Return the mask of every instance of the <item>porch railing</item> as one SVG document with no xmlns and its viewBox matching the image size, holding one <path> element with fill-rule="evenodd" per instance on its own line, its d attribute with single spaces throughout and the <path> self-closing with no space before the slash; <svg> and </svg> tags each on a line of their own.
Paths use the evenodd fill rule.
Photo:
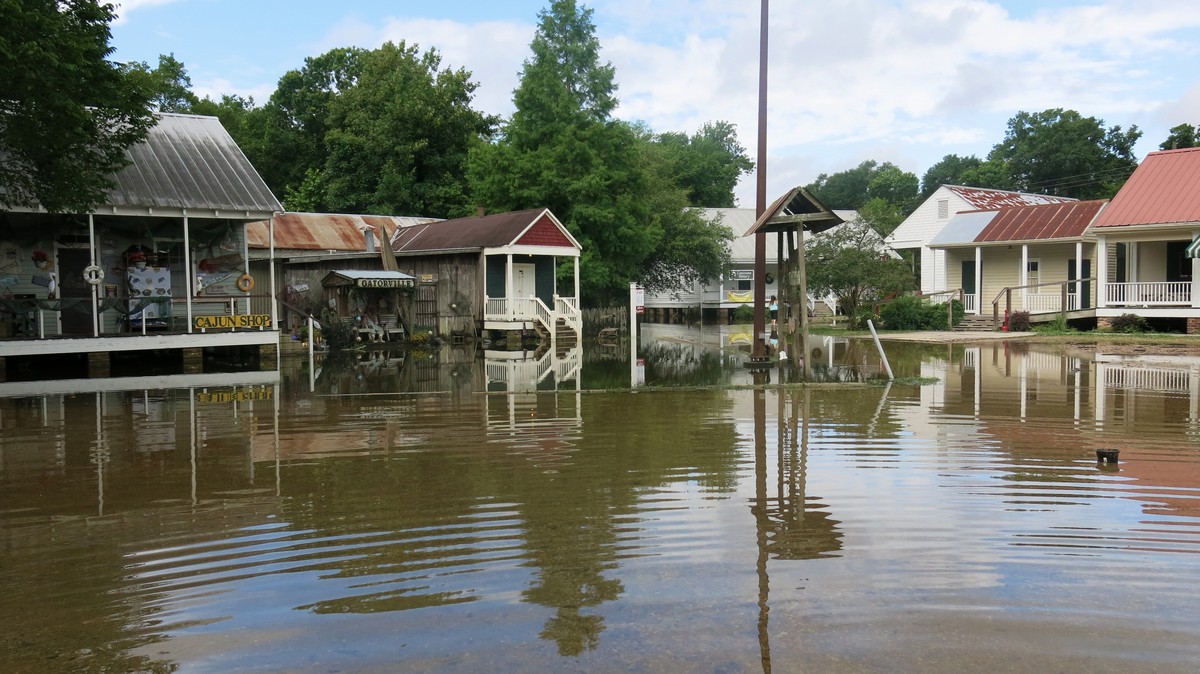
<svg viewBox="0 0 1200 674">
<path fill-rule="evenodd" d="M 514 322 L 536 320 L 548 331 L 554 332 L 557 318 L 561 318 L 578 334 L 582 327 L 582 314 L 578 307 L 578 298 L 555 296 L 553 311 L 537 297 L 521 298 L 485 298 L 485 320 Z"/>
<path fill-rule="evenodd" d="M 91 298 L 39 299 L 0 299 L 0 322 L 4 327 L 0 339 L 20 340 L 91 336 L 93 315 Z M 188 324 L 187 298 L 168 297 L 134 298 L 109 298 L 101 298 L 98 304 L 99 336 L 139 334 L 180 334 L 207 331 Z M 254 308 L 266 306 L 265 314 L 270 315 L 270 296 L 234 295 L 230 296 L 199 296 L 191 299 L 192 317 L 213 316 L 234 316 L 254 313 Z M 57 315 L 72 311 L 79 323 L 88 325 L 85 331 L 62 332 Z M 211 328 L 206 330 L 258 331 L 275 329 L 275 325 L 257 325 L 253 327 Z"/>
<path fill-rule="evenodd" d="M 1027 292 L 1024 297 L 1022 308 L 1032 314 L 1059 313 L 1065 321 L 1067 312 L 1091 307 L 1082 307 L 1078 290 L 1081 284 L 1095 283 L 1096 278 L 1086 278 L 1063 281 L 1046 282 L 1013 287 L 1006 287 L 1000 290 L 992 301 L 993 313 L 993 329 L 999 329 L 1001 324 L 1000 303 L 1003 298 L 1005 323 L 1013 308 L 1012 293 L 1018 290 L 1031 290 L 1035 291 L 1049 287 L 1058 287 L 1059 293 Z"/>
<path fill-rule="evenodd" d="M 1105 300 L 1108 305 L 1135 305 L 1139 306 L 1172 305 L 1191 305 L 1191 282 L 1184 282 L 1146 282 L 1112 283 L 1106 284 Z"/>
</svg>

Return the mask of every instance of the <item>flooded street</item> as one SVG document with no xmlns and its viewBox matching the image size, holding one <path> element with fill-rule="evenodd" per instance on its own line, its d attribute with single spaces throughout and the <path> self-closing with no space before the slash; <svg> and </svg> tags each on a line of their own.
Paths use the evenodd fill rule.
<svg viewBox="0 0 1200 674">
<path fill-rule="evenodd" d="M 906 384 L 878 382 L 879 358 L 870 342 L 818 341 L 810 358 L 824 384 L 754 386 L 738 333 L 655 326 L 632 362 L 625 347 L 558 354 L 481 354 L 445 346 L 440 354 L 366 354 L 318 365 L 286 360 L 281 374 L 230 375 L 196 386 L 0 397 L 0 672 L 721 672 L 1002 671 L 1193 672 L 1200 664 L 1200 427 L 1200 359 L 1069 355 L 1009 341 L 975 345 L 886 344 L 891 365 Z M 1119 464 L 1098 464 L 1097 448 L 1119 448 Z M 630 378 L 653 388 L 630 390 Z"/>
</svg>

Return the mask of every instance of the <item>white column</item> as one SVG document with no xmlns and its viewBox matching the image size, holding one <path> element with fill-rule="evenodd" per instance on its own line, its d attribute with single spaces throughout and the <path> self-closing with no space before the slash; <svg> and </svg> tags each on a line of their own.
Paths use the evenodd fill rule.
<svg viewBox="0 0 1200 674">
<path fill-rule="evenodd" d="M 1076 280 L 1084 278 L 1083 241 L 1076 241 Z M 1074 290 L 1077 298 L 1076 309 L 1083 309 L 1083 283 L 1076 283 Z"/>
<path fill-rule="evenodd" d="M 976 299 L 975 304 L 976 306 L 975 315 L 982 315 L 982 309 L 983 290 L 982 283 L 982 250 L 980 246 L 975 246 L 975 279 Z"/>
<path fill-rule="evenodd" d="M 513 282 L 513 257 L 511 252 L 506 254 L 506 270 L 505 299 L 506 315 L 508 320 L 512 320 L 514 316 L 514 308 L 512 304 Z"/>
<path fill-rule="evenodd" d="M 1019 282 L 1022 287 L 1028 284 L 1028 244 L 1022 244 L 1021 251 L 1021 264 L 1019 276 Z M 1021 293 L 1021 298 L 1022 310 L 1027 310 L 1027 300 L 1028 288 L 1022 288 Z"/>
<path fill-rule="evenodd" d="M 1097 308 L 1102 308 L 1106 307 L 1108 268 L 1107 242 L 1105 236 L 1098 236 L 1095 249 L 1096 265 L 1097 269 L 1096 274 L 1097 279 L 1095 304 Z"/>
<path fill-rule="evenodd" d="M 582 306 L 580 294 L 580 271 L 581 257 L 577 255 L 574 258 L 574 293 L 576 305 L 576 309 L 582 310 Z"/>
<path fill-rule="evenodd" d="M 1191 307 L 1196 308 L 1200 308 L 1200 258 L 1192 258 L 1190 261 L 1192 267 L 1191 298 Z M 1192 240 L 1195 240 L 1200 234 L 1200 232 L 1192 231 Z"/>
<path fill-rule="evenodd" d="M 99 301 L 100 283 L 95 284 L 90 284 L 91 290 L 93 329 L 93 336 L 98 337 L 100 333 L 100 322 Z M 97 257 L 94 221 L 93 214 L 88 213 L 89 243 L 90 265 L 97 265 Z M 61 288 L 59 292 L 61 297 Z"/>
<path fill-rule="evenodd" d="M 190 252 L 190 239 L 189 220 L 185 209 L 183 214 L 184 262 L 185 269 L 184 278 L 184 289 L 186 297 L 186 311 L 187 321 L 186 332 L 190 334 L 193 330 L 193 314 L 194 272 L 191 261 Z M 146 322 L 143 315 L 143 328 Z"/>
</svg>

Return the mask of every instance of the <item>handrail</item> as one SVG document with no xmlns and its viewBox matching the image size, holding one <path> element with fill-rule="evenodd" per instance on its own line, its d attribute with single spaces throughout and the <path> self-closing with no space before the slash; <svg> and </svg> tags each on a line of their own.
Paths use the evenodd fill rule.
<svg viewBox="0 0 1200 674">
<path fill-rule="evenodd" d="M 993 311 L 993 329 L 999 329 L 999 314 L 998 303 L 1002 295 L 1006 297 L 1006 321 L 1011 312 L 1012 306 L 1011 297 L 1012 290 L 1022 290 L 1047 286 L 1061 286 L 1060 316 L 1065 320 L 1068 306 L 1068 285 L 1096 282 L 1096 277 L 1058 281 L 1052 281 L 1005 288 L 1001 289 L 992 301 Z"/>
</svg>

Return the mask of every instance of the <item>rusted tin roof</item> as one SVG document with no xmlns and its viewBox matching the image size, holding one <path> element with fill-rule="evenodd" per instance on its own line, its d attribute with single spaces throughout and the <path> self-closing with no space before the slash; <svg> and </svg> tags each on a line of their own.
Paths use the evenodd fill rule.
<svg viewBox="0 0 1200 674">
<path fill-rule="evenodd" d="M 1200 222 L 1200 147 L 1150 153 L 1141 163 L 1094 224 L 1095 227 L 1133 226 Z"/>
<path fill-rule="evenodd" d="M 406 227 L 399 230 L 392 240 L 392 247 L 396 254 L 437 251 L 478 250 L 518 245 L 531 245 L 569 248 L 577 251 L 580 247 L 578 243 L 548 209 L 544 208 L 440 221 Z"/>
<path fill-rule="evenodd" d="M 1082 238 L 1090 225 L 1108 202 L 1107 200 L 1089 200 L 1016 207 L 1000 209 L 973 240 L 978 243 L 991 242 L 1003 242 Z"/>
<path fill-rule="evenodd" d="M 379 228 L 383 228 L 386 236 L 392 237 L 399 228 L 437 221 L 432 218 L 389 216 L 310 213 L 289 213 L 280 213 L 275 216 L 275 249 L 349 252 L 363 252 L 367 250 L 364 232 L 369 229 L 375 231 L 378 238 Z M 269 221 L 264 220 L 247 224 L 247 246 L 252 249 L 269 249 Z"/>
<path fill-rule="evenodd" d="M 183 208 L 202 211 L 235 211 L 257 217 L 282 210 L 281 205 L 217 118 L 204 116 L 158 113 L 158 123 L 150 131 L 147 140 L 133 146 L 126 153 L 133 162 L 115 176 L 116 187 L 108 192 L 108 206 L 131 208 Z"/>
<path fill-rule="evenodd" d="M 970 204 L 976 210 L 996 210 L 1008 207 L 1056 203 L 1077 201 L 1073 198 L 993 189 L 950 185 L 943 186 L 953 192 Z"/>
</svg>

